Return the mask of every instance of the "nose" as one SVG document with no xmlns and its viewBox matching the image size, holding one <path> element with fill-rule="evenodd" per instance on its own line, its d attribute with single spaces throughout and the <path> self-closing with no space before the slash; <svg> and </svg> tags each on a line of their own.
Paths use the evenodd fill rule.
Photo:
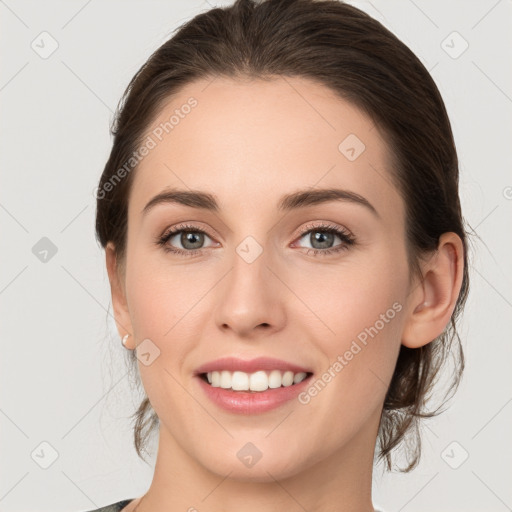
<svg viewBox="0 0 512 512">
<path fill-rule="evenodd" d="M 230 270 L 220 284 L 216 302 L 215 321 L 219 329 L 226 331 L 232 331 L 233 336 L 237 338 L 255 338 L 261 333 L 272 334 L 284 328 L 286 320 L 285 303 L 287 296 L 287 288 L 277 276 L 280 270 L 276 262 L 272 263 L 269 252 L 264 250 L 253 260 L 247 257 L 242 247 L 240 251 L 234 253 Z"/>
</svg>

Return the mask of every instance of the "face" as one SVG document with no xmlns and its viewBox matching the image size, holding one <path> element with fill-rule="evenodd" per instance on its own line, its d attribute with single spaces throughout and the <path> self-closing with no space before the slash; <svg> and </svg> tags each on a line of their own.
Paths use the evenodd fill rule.
<svg viewBox="0 0 512 512">
<path fill-rule="evenodd" d="M 153 142 L 136 171 L 129 201 L 126 271 L 124 277 L 128 323 L 137 345 L 145 340 L 145 360 L 138 363 L 143 386 L 160 420 L 160 451 L 165 449 L 207 471 L 241 480 L 264 481 L 291 476 L 322 461 L 372 454 L 385 394 L 396 364 L 410 289 L 406 254 L 404 201 L 390 179 L 388 149 L 376 125 L 359 110 L 316 82 L 297 78 L 239 82 L 218 78 L 189 85 L 165 105 L 147 131 Z M 292 393 L 287 385 L 251 394 L 211 386 L 196 374 L 200 367 L 225 356 L 246 361 L 265 356 L 307 370 L 307 378 Z M 216 203 L 168 201 L 155 203 L 143 211 L 153 197 L 170 190 L 210 194 Z M 171 130 L 161 128 L 176 113 Z M 318 195 L 324 189 L 343 191 L 329 195 Z M 303 192 L 301 200 L 282 199 Z"/>
</svg>

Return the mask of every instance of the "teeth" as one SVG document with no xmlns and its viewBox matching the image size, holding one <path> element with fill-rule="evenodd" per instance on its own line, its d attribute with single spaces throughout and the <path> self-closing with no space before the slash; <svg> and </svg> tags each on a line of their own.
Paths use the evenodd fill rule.
<svg viewBox="0 0 512 512">
<path fill-rule="evenodd" d="M 207 381 L 214 387 L 220 387 L 226 389 L 232 389 L 236 391 L 265 391 L 269 388 L 278 388 L 282 386 L 287 387 L 293 384 L 298 384 L 306 378 L 307 374 L 304 372 L 294 374 L 292 371 L 281 372 L 280 370 L 274 370 L 269 372 L 264 371 L 260 371 L 250 374 L 239 371 L 229 372 L 231 371 L 215 371 L 207 373 Z"/>
</svg>

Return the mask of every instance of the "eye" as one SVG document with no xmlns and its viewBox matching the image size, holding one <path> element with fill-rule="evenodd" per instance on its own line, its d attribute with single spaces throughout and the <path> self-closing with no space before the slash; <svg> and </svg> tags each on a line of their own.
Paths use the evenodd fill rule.
<svg viewBox="0 0 512 512">
<path fill-rule="evenodd" d="M 355 244 L 355 238 L 351 233 L 344 229 L 333 225 L 321 224 L 313 227 L 307 226 L 307 229 L 301 233 L 301 238 L 305 238 L 311 245 L 307 254 L 313 253 L 313 255 L 326 255 L 349 249 L 350 246 Z M 333 246 L 336 238 L 340 239 L 342 243 L 337 245 Z"/>
<path fill-rule="evenodd" d="M 193 225 L 179 225 L 167 231 L 156 240 L 157 245 L 162 246 L 165 251 L 175 253 L 186 256 L 192 256 L 201 252 L 204 243 L 205 237 L 210 238 L 206 232 L 198 227 Z M 176 242 L 182 245 L 183 249 L 175 247 Z M 176 239 L 172 245 L 171 242 L 175 239 Z"/>
</svg>

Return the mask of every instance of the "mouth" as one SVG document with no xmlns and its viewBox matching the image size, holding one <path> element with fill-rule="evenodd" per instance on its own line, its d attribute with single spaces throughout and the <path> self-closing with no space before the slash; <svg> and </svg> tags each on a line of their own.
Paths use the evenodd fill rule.
<svg viewBox="0 0 512 512">
<path fill-rule="evenodd" d="M 313 372 L 293 372 L 289 370 L 282 372 L 274 369 L 269 371 L 259 370 L 249 374 L 240 371 L 214 370 L 210 372 L 202 372 L 196 375 L 196 380 L 202 393 L 216 406 L 228 413 L 246 416 L 264 414 L 288 404 L 292 406 L 298 397 L 310 386 Z"/>
<path fill-rule="evenodd" d="M 300 364 L 272 357 L 259 357 L 250 360 L 227 356 L 204 364 L 195 370 L 195 376 L 202 393 L 216 406 L 231 414 L 240 414 L 245 415 L 262 414 L 295 402 L 296 398 L 310 385 L 313 374 L 312 368 Z"/>
</svg>

